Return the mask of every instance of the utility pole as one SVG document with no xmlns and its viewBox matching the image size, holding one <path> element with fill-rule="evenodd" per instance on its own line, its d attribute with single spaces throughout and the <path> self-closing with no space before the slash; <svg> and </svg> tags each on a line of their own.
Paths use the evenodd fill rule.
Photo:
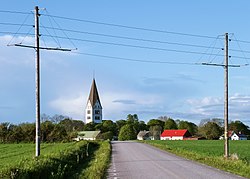
<svg viewBox="0 0 250 179">
<path fill-rule="evenodd" d="M 224 54 L 224 64 L 206 63 L 202 63 L 202 65 L 217 66 L 222 66 L 224 69 L 224 141 L 224 157 L 227 159 L 229 156 L 229 149 L 228 132 L 228 68 L 231 67 L 241 67 L 241 65 L 232 65 L 234 64 L 229 65 L 228 62 L 228 33 L 225 33 L 225 44 L 224 49 L 225 53 Z"/>
<path fill-rule="evenodd" d="M 39 15 L 39 10 L 38 6 L 35 6 L 35 44 L 34 46 L 30 45 L 25 45 L 21 43 L 17 43 L 8 45 L 9 46 L 15 46 L 19 47 L 30 48 L 35 49 L 36 53 L 36 138 L 35 136 L 36 142 L 36 150 L 35 155 L 37 158 L 40 154 L 40 112 L 40 50 L 47 50 L 67 51 L 71 51 L 72 49 L 61 48 L 55 47 L 40 47 L 39 42 L 40 35 L 39 32 L 39 19 L 40 13 Z"/>
<path fill-rule="evenodd" d="M 225 51 L 224 68 L 224 100 L 224 141 L 225 139 L 224 148 L 224 157 L 227 158 L 229 157 L 229 149 L 228 132 L 228 33 L 225 33 Z"/>
<path fill-rule="evenodd" d="M 39 10 L 38 6 L 35 6 L 35 42 L 36 60 L 36 154 L 35 154 L 37 158 L 40 154 L 40 55 L 39 38 L 40 38 L 39 31 Z"/>
</svg>

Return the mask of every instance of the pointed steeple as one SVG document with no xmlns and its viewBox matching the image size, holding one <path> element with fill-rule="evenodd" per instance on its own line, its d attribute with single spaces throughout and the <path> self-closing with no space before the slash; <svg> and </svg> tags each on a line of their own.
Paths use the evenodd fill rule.
<svg viewBox="0 0 250 179">
<path fill-rule="evenodd" d="M 95 81 L 95 79 L 93 79 L 93 80 L 90 92 L 89 98 L 88 98 L 93 108 L 96 103 L 98 101 L 101 107 L 101 104 L 97 88 Z"/>
</svg>

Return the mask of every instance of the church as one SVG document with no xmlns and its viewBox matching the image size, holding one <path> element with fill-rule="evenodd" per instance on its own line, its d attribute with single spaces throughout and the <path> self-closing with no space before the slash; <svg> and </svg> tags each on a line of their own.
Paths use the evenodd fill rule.
<svg viewBox="0 0 250 179">
<path fill-rule="evenodd" d="M 93 80 L 89 96 L 87 103 L 85 114 L 85 120 L 86 124 L 91 122 L 94 123 L 102 123 L 102 107 L 98 92 L 95 80 L 94 78 Z"/>
</svg>

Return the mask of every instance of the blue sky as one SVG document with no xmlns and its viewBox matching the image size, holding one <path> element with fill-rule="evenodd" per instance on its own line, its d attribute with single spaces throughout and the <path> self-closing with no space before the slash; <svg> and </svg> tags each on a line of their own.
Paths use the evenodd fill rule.
<svg viewBox="0 0 250 179">
<path fill-rule="evenodd" d="M 244 64 L 248 63 L 250 43 L 243 43 L 242 41 L 250 41 L 249 30 L 250 26 L 249 22 L 250 2 L 241 0 L 237 1 L 204 1 L 200 2 L 195 0 L 160 1 L 117 1 L 113 0 L 105 1 L 63 1 L 55 0 L 33 1 L 29 0 L 21 1 L 10 0 L 2 2 L 0 10 L 9 11 L 31 12 L 36 5 L 47 10 L 41 10 L 41 46 L 52 47 L 73 48 L 78 47 L 73 52 L 41 51 L 41 112 L 49 115 L 60 114 L 66 115 L 76 119 L 84 119 L 84 112 L 93 77 L 95 76 L 103 108 L 104 118 L 115 120 L 124 119 L 130 113 L 137 113 L 140 119 L 145 121 L 162 116 L 167 116 L 177 119 L 187 120 L 198 124 L 201 119 L 218 117 L 223 119 L 224 83 L 224 72 L 222 67 L 214 67 L 191 64 L 206 62 L 223 63 L 223 58 L 224 33 L 228 32 L 231 40 L 229 46 L 230 64 Z M 35 53 L 33 49 L 14 47 L 7 47 L 7 44 L 20 43 L 33 45 L 34 39 L 32 35 L 25 35 L 19 33 L 33 34 L 34 30 L 31 26 L 23 26 L 18 30 L 20 26 L 8 25 L 2 23 L 9 23 L 22 24 L 26 18 L 25 24 L 34 25 L 33 15 L 0 12 L 0 122 L 8 121 L 13 123 L 30 122 L 35 122 Z M 249 66 L 238 68 L 231 68 L 229 72 L 229 120 L 240 120 L 250 126 L 250 75 Z M 100 24 L 102 23 L 165 31 L 165 33 Z M 146 61 L 173 62 L 177 64 L 126 61 L 125 59 L 132 59 Z M 46 15 L 72 18 L 86 21 L 68 20 L 64 18 L 51 17 Z M 15 36 L 6 32 L 18 32 Z M 118 58 L 104 58 L 99 56 L 109 56 Z M 94 56 L 83 55 L 83 53 L 98 55 Z M 56 35 L 66 39 L 55 38 Z M 76 34 L 73 30 L 82 32 Z M 63 31 L 57 29 L 68 29 Z"/>
</svg>

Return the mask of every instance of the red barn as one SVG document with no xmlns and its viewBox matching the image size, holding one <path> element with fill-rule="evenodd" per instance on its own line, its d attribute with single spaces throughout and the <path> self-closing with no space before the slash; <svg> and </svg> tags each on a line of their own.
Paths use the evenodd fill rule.
<svg viewBox="0 0 250 179">
<path fill-rule="evenodd" d="M 188 130 L 184 129 L 180 129 L 182 130 L 164 130 L 162 134 L 161 135 L 161 140 L 185 140 L 183 139 L 187 138 L 191 137 L 191 135 Z"/>
</svg>

